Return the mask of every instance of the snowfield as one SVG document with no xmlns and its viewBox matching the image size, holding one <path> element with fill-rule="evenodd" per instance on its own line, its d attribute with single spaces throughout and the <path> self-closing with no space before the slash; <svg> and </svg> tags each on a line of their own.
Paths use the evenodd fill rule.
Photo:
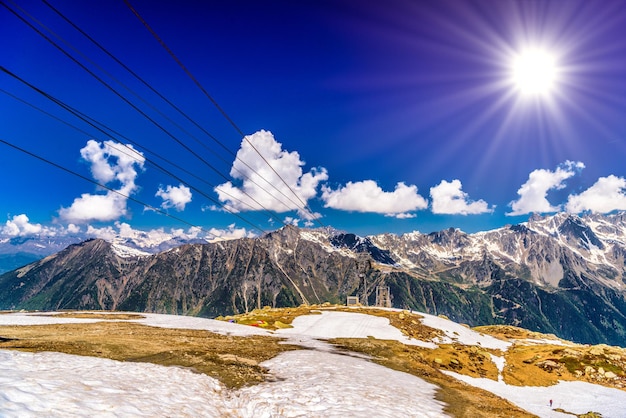
<svg viewBox="0 0 626 418">
<path fill-rule="evenodd" d="M 506 350 L 511 346 L 511 343 L 497 339 L 491 336 L 482 334 L 472 330 L 464 326 L 449 320 L 436 316 L 423 313 L 418 314 L 423 316 L 422 323 L 429 327 L 442 330 L 447 337 L 438 340 L 439 343 L 447 343 L 456 342 L 467 345 L 479 345 L 484 348 L 488 348 Z"/>
<path fill-rule="evenodd" d="M 437 348 L 436 344 L 432 342 L 426 342 L 410 338 L 402 334 L 399 329 L 390 326 L 387 318 L 373 316 L 359 313 L 341 312 L 331 312 L 325 311 L 318 315 L 308 315 L 295 318 L 292 323 L 293 328 L 280 329 L 276 332 L 281 336 L 290 336 L 295 337 L 298 343 L 302 344 L 307 339 L 354 338 L 365 338 L 372 337 L 380 339 L 396 340 L 408 345 L 416 345 L 427 348 Z"/>
<path fill-rule="evenodd" d="M 294 327 L 273 332 L 253 327 L 202 318 L 152 314 L 133 322 L 160 327 L 202 329 L 223 334 L 243 336 L 257 334 L 288 338 L 289 343 L 304 345 L 310 349 L 285 352 L 261 364 L 270 370 L 271 378 L 265 383 L 236 390 L 227 389 L 216 379 L 181 368 L 125 362 L 55 353 L 26 353 L 0 349 L 0 417 L 9 417 L 255 417 L 445 417 L 444 404 L 435 399 L 436 386 L 412 375 L 392 370 L 373 363 L 365 358 L 338 353 L 321 340 L 336 337 L 395 339 L 404 343 L 433 347 L 437 341 L 411 341 L 383 318 L 355 313 L 325 311 L 320 315 L 300 316 L 293 323 Z M 581 382 L 563 382 L 551 387 L 511 387 L 500 381 L 474 378 L 448 373 L 466 383 L 484 388 L 541 417 L 572 417 L 552 410 L 548 403 L 552 398 L 554 407 L 577 413 L 593 410 L 602 414 L 604 418 L 626 417 L 626 392 Z M 509 344 L 478 333 L 445 319 L 425 315 L 425 324 L 444 330 L 448 338 L 464 344 L 474 344 L 506 350 Z M 18 325 L 95 321 L 90 319 L 63 318 L 24 313 L 0 314 L 0 325 Z M 494 356 L 500 370 L 504 367 L 503 358 Z"/>
<path fill-rule="evenodd" d="M 553 408 L 561 408 L 571 413 L 582 414 L 592 411 L 601 413 L 603 418 L 626 418 L 626 392 L 616 389 L 609 388 L 584 382 L 562 381 L 556 385 L 545 387 L 521 387 L 508 385 L 501 381 L 497 382 L 489 379 L 469 377 L 452 372 L 442 371 L 447 374 L 474 386 L 482 388 L 510 401 L 524 409 L 541 417 L 559 417 L 572 418 L 571 414 L 556 412 Z M 549 404 L 549 400 L 553 401 L 552 409 Z"/>
</svg>

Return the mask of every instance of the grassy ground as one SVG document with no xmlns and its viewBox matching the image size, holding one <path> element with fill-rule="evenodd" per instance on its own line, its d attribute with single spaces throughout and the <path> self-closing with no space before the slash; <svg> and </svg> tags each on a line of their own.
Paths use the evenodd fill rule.
<svg viewBox="0 0 626 418">
<path fill-rule="evenodd" d="M 441 370 L 451 370 L 477 377 L 485 377 L 497 379 L 498 372 L 496 366 L 490 359 L 488 351 L 481 348 L 456 344 L 440 345 L 438 349 L 433 350 L 414 346 L 408 346 L 396 341 L 372 339 L 352 339 L 342 338 L 330 340 L 340 349 L 368 354 L 377 363 L 396 370 L 412 374 L 438 386 L 437 398 L 447 404 L 445 411 L 452 416 L 461 418 L 534 417 L 509 402 L 486 391 L 465 384 L 442 373 Z M 274 328 L 273 324 L 276 320 L 289 325 L 296 316 L 308 314 L 318 314 L 324 310 L 355 312 L 388 318 L 391 324 L 409 337 L 427 341 L 444 334 L 440 331 L 421 324 L 418 314 L 367 308 L 361 308 L 321 305 L 322 306 L 301 307 L 294 309 L 265 309 L 252 311 L 248 314 L 222 318 L 240 323 L 248 323 L 263 322 L 259 326 Z"/>
<path fill-rule="evenodd" d="M 200 373 L 204 373 L 221 381 L 229 388 L 236 388 L 264 381 L 267 371 L 258 364 L 272 358 L 281 352 L 298 348 L 290 345 L 280 344 L 280 339 L 260 336 L 240 337 L 226 336 L 199 330 L 169 329 L 148 326 L 122 321 L 103 321 L 89 324 L 67 324 L 28 326 L 0 326 L 0 348 L 35 352 L 52 351 L 78 355 L 98 357 L 131 362 L 146 362 L 168 366 L 185 367 Z M 105 319 L 115 319 L 115 316 L 106 315 Z"/>
<path fill-rule="evenodd" d="M 564 342 L 553 335 L 547 335 L 511 326 L 492 326 L 476 327 L 477 331 L 489 334 L 506 340 L 518 342 L 505 353 L 507 365 L 503 373 L 505 382 L 512 385 L 527 386 L 546 386 L 555 384 L 560 380 L 578 380 L 623 390 L 626 390 L 626 349 L 604 345 L 591 346 Z M 543 340 L 544 343 L 529 343 L 526 339 L 535 340 Z"/>
<path fill-rule="evenodd" d="M 355 339 L 342 338 L 330 341 L 340 349 L 368 354 L 376 362 L 390 368 L 412 374 L 438 386 L 437 398 L 447 404 L 446 412 L 455 417 L 525 417 L 534 416 L 489 392 L 462 383 L 441 372 L 447 370 L 472 376 L 498 379 L 498 371 L 489 354 L 506 357 L 507 365 L 503 373 L 504 380 L 511 385 L 551 385 L 560 380 L 583 380 L 615 387 L 626 380 L 626 354 L 623 349 L 605 346 L 565 346 L 553 344 L 516 344 L 505 353 L 476 346 L 467 346 L 460 344 L 441 344 L 434 350 L 375 338 Z M 282 344 L 279 338 L 257 336 L 243 337 L 226 336 L 198 330 L 168 329 L 146 326 L 126 321 L 141 318 L 141 314 L 125 314 L 94 312 L 64 312 L 61 316 L 97 319 L 102 321 L 89 324 L 75 324 L 28 326 L 0 326 L 0 348 L 30 351 L 51 351 L 137 362 L 148 362 L 162 365 L 185 367 L 218 379 L 231 389 L 263 382 L 268 373 L 258 364 L 288 350 L 299 347 Z M 384 317 L 404 334 L 412 338 L 428 341 L 442 335 L 441 331 L 422 325 L 418 314 L 367 308 L 352 308 L 326 305 L 291 308 L 255 310 L 247 314 L 218 318 L 223 320 L 270 329 L 290 327 L 293 319 L 301 315 L 318 314 L 323 310 L 348 311 Z M 544 339 L 548 336 L 513 327 L 482 327 L 476 330 L 507 340 L 526 339 Z M 600 381 L 597 373 L 591 374 L 589 368 L 613 372 L 617 378 Z"/>
<path fill-rule="evenodd" d="M 452 416 L 461 418 L 496 417 L 533 417 L 534 415 L 522 410 L 509 402 L 489 392 L 465 384 L 440 372 L 442 365 L 434 361 L 433 355 L 430 350 L 412 346 L 406 346 L 398 342 L 370 339 L 337 339 L 331 341 L 340 347 L 347 350 L 365 353 L 371 355 L 376 362 L 387 367 L 414 375 L 438 386 L 437 399 L 447 404 L 445 411 Z M 441 350 L 436 354 L 445 358 L 444 353 L 452 358 L 453 354 L 444 352 L 445 348 Z"/>
</svg>

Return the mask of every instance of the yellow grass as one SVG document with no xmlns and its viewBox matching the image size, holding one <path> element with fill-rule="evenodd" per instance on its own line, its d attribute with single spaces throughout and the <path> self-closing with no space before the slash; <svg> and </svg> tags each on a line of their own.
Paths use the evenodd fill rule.
<svg viewBox="0 0 626 418">
<path fill-rule="evenodd" d="M 445 411 L 454 417 L 529 417 L 533 415 L 486 391 L 465 384 L 443 373 L 448 370 L 474 377 L 498 379 L 498 371 L 489 354 L 505 356 L 506 362 L 503 378 L 507 384 L 543 386 L 555 384 L 559 380 L 581 380 L 622 389 L 626 386 L 626 350 L 615 347 L 601 346 L 559 345 L 556 338 L 510 326 L 475 327 L 477 331 L 516 343 L 506 352 L 459 344 L 441 344 L 434 349 L 405 345 L 397 341 L 378 340 L 374 338 L 354 339 L 341 338 L 329 341 L 339 349 L 368 354 L 377 363 L 393 369 L 412 374 L 438 386 L 437 398 L 447 404 Z M 268 372 L 258 364 L 272 358 L 283 351 L 299 348 L 283 344 L 280 338 L 258 336 L 242 337 L 227 336 L 199 330 L 167 329 L 147 326 L 126 321 L 143 318 L 142 314 L 97 312 L 65 312 L 58 315 L 65 317 L 98 319 L 97 323 L 26 326 L 0 326 L 0 348 L 30 351 L 51 351 L 137 362 L 148 362 L 162 365 L 184 367 L 216 378 L 230 388 L 236 388 L 265 381 Z M 422 325 L 419 314 L 362 307 L 333 306 L 325 304 L 281 309 L 263 308 L 241 315 L 222 317 L 218 319 L 270 329 L 289 327 L 295 317 L 319 313 L 325 310 L 356 312 L 388 318 L 391 324 L 407 336 L 424 341 L 430 341 L 442 335 L 441 331 Z M 592 367 L 597 372 L 601 367 L 617 376 L 613 379 L 598 380 L 597 375 L 585 373 L 586 367 Z M 535 344 L 526 339 L 555 339 L 555 344 Z M 555 368 L 541 367 L 544 361 L 551 361 Z"/>
</svg>

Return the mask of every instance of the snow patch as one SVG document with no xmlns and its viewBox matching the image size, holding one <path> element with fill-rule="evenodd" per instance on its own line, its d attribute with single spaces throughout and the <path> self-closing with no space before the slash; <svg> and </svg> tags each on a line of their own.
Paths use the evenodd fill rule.
<svg viewBox="0 0 626 418">
<path fill-rule="evenodd" d="M 139 257 L 143 257 L 150 256 L 151 254 L 143 251 L 126 246 L 116 243 L 112 243 L 111 247 L 115 254 L 123 258 Z"/>
<path fill-rule="evenodd" d="M 223 391 L 218 381 L 207 376 L 176 367 L 165 367 L 144 363 L 122 362 L 104 359 L 47 352 L 41 353 L 27 353 L 15 351 L 0 350 L 0 416 L 5 417 L 81 417 L 85 416 L 114 417 L 197 416 L 226 416 L 231 412 L 224 400 Z"/>
<path fill-rule="evenodd" d="M 272 332 L 261 328 L 249 326 L 244 326 L 239 324 L 206 318 L 186 316 L 180 316 L 163 314 L 141 313 L 146 318 L 142 319 L 132 320 L 135 322 L 150 326 L 164 328 L 174 328 L 185 329 L 204 330 L 224 335 L 240 336 L 263 335 L 270 336 Z"/>
<path fill-rule="evenodd" d="M 445 417 L 443 410 L 445 404 L 435 400 L 436 386 L 428 383 L 412 375 L 392 370 L 361 359 L 339 354 L 303 350 L 283 353 L 273 359 L 263 363 L 279 381 L 245 388 L 239 391 L 239 399 L 245 402 L 237 409 L 243 412 L 240 416 L 253 417 L 364 417 Z"/>
<path fill-rule="evenodd" d="M 491 336 L 480 333 L 470 329 L 464 326 L 444 318 L 423 313 L 418 314 L 424 317 L 421 320 L 424 325 L 437 329 L 443 330 L 446 336 L 437 340 L 438 343 L 450 343 L 455 342 L 466 345 L 478 345 L 484 348 L 497 349 L 505 351 L 513 344 L 497 339 Z"/>
<path fill-rule="evenodd" d="M 489 353 L 491 359 L 496 366 L 498 370 L 498 380 L 499 382 L 503 381 L 503 379 L 502 372 L 503 372 L 506 361 L 505 357 L 501 356 L 497 356 L 493 354 Z"/>
<path fill-rule="evenodd" d="M 365 338 L 372 337 L 385 340 L 396 340 L 408 345 L 414 345 L 429 348 L 436 348 L 435 344 L 410 338 L 401 333 L 398 329 L 392 326 L 387 318 L 380 317 L 358 313 L 344 312 L 329 312 L 325 311 L 318 315 L 309 315 L 296 317 L 292 323 L 293 328 L 281 329 L 275 332 L 279 335 L 292 336 L 304 335 L 310 337 L 322 339 L 341 338 Z"/>
<path fill-rule="evenodd" d="M 552 386 L 514 386 L 508 385 L 501 381 L 496 381 L 484 378 L 475 378 L 448 371 L 442 371 L 447 374 L 470 385 L 484 389 L 506 399 L 529 412 L 542 417 L 558 417 L 571 418 L 572 415 L 558 412 L 553 409 L 559 408 L 575 414 L 582 414 L 592 411 L 600 413 L 604 418 L 617 418 L 624 417 L 624 412 L 626 405 L 626 392 L 620 390 L 578 381 L 561 381 L 557 384 Z M 553 403 L 550 407 L 550 399 Z"/>
<path fill-rule="evenodd" d="M 434 348 L 436 344 L 411 340 L 389 324 L 388 319 L 359 313 L 323 311 L 320 315 L 299 316 L 293 323 L 294 328 L 273 331 L 204 318 L 144 313 L 145 318 L 130 321 L 158 327 L 198 329 L 229 335 L 273 335 L 294 344 L 300 343 L 314 349 L 286 352 L 262 364 L 275 379 L 268 382 L 234 391 L 226 389 L 215 379 L 180 368 L 53 353 L 27 353 L 0 349 L 0 417 L 74 417 L 83 416 L 116 417 L 154 416 L 305 417 L 444 417 L 443 404 L 435 399 L 436 387 L 414 376 L 386 368 L 361 357 L 336 353 L 320 340 L 337 337 L 393 339 L 404 343 Z M 506 385 L 500 377 L 506 363 L 503 356 L 490 355 L 500 373 L 499 381 L 469 377 L 451 372 L 443 372 L 471 385 L 480 387 L 508 400 L 529 412 L 542 417 L 572 417 L 553 410 L 557 407 L 578 414 L 595 411 L 608 418 L 622 417 L 626 402 L 626 392 L 584 382 L 563 382 L 547 387 L 523 387 Z M 447 335 L 437 342 L 455 342 L 505 351 L 511 344 L 477 332 L 441 317 L 420 313 L 423 324 L 441 330 Z M 48 314 L 23 312 L 0 315 L 0 325 L 26 325 L 77 322 L 94 322 L 99 320 L 60 317 Z M 557 344 L 554 339 L 544 343 Z"/>
</svg>

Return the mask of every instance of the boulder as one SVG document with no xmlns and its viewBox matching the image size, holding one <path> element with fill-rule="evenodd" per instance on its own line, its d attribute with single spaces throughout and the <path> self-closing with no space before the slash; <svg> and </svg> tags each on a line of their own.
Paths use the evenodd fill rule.
<svg viewBox="0 0 626 418">
<path fill-rule="evenodd" d="M 560 364 L 552 360 L 545 360 L 540 362 L 536 363 L 537 366 L 547 371 L 550 371 L 555 370 L 560 368 Z"/>
</svg>

